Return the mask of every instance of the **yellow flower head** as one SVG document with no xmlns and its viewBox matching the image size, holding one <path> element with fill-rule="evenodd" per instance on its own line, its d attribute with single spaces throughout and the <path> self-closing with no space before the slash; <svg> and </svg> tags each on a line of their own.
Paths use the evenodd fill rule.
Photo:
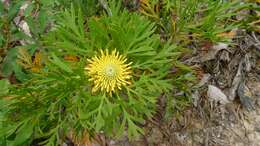
<svg viewBox="0 0 260 146">
<path fill-rule="evenodd" d="M 129 78 L 130 80 L 131 76 L 131 69 L 130 64 L 132 63 L 127 63 L 126 64 L 127 60 L 124 56 L 120 55 L 115 49 L 110 55 L 107 49 L 104 53 L 101 49 L 101 53 L 99 57 L 96 56 L 92 57 L 94 58 L 88 59 L 89 64 L 85 67 L 85 69 L 90 77 L 90 79 L 89 80 L 93 82 L 94 86 L 92 89 L 92 92 L 95 92 L 99 90 L 104 91 L 112 95 L 112 92 L 115 92 L 116 89 L 121 89 L 121 87 L 130 84 Z"/>
</svg>

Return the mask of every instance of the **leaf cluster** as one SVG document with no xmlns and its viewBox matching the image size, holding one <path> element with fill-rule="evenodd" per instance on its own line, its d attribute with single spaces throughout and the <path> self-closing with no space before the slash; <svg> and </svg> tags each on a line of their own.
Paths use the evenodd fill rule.
<svg viewBox="0 0 260 146">
<path fill-rule="evenodd" d="M 144 17 L 136 13 L 130 13 L 126 10 L 122 10 L 121 6 L 112 1 L 109 5 L 112 15 L 105 13 L 98 17 L 87 17 L 80 7 L 72 6 L 61 13 L 58 17 L 57 23 L 51 31 L 41 39 L 41 45 L 48 57 L 44 66 L 39 73 L 30 73 L 31 78 L 23 83 L 12 87 L 10 90 L 11 100 L 3 100 L 3 105 L 0 110 L 3 115 L 2 122 L 5 126 L 0 128 L 0 137 L 5 137 L 8 144 L 17 145 L 25 145 L 36 139 L 42 139 L 42 145 L 61 145 L 71 131 L 79 136 L 86 131 L 91 135 L 96 133 L 103 132 L 107 135 L 114 136 L 121 136 L 126 129 L 130 138 L 138 135 L 143 132 L 141 128 L 147 118 L 151 118 L 155 110 L 156 104 L 156 99 L 163 93 L 169 93 L 173 86 L 173 82 L 176 78 L 171 78 L 169 72 L 173 64 L 177 60 L 180 53 L 179 48 L 168 42 L 161 42 L 159 35 L 155 33 L 156 29 L 156 25 Z M 89 75 L 83 70 L 87 63 L 87 59 L 97 55 L 100 49 L 117 50 L 128 58 L 128 62 L 133 62 L 131 66 L 133 70 L 132 85 L 126 87 L 110 96 L 103 92 L 91 93 L 92 84 L 89 80 Z M 67 55 L 73 56 L 80 59 L 76 61 L 71 61 L 63 58 Z"/>
<path fill-rule="evenodd" d="M 162 1 L 148 0 L 142 2 L 139 12 L 149 17 L 160 26 L 160 31 L 163 31 L 165 38 L 169 39 L 173 39 L 173 41 L 182 43 L 185 46 L 191 42 L 191 38 L 197 40 L 208 40 L 214 42 L 225 41 L 228 39 L 217 34 L 230 31 L 234 29 L 242 28 L 249 23 L 247 16 L 242 16 L 246 18 L 242 21 L 235 19 L 241 11 L 256 10 L 256 6 L 251 3 L 242 3 L 238 0 L 233 1 L 211 0 L 170 0 Z"/>
</svg>

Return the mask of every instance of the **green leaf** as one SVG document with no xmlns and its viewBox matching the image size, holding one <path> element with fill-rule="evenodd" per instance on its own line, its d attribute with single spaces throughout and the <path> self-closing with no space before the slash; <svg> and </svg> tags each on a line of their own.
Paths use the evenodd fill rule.
<svg viewBox="0 0 260 146">
<path fill-rule="evenodd" d="M 5 39 L 4 39 L 3 35 L 0 34 L 0 46 L 2 46 L 4 42 Z M 1 28 L 1 23 L 0 26 Z M 1 14 L 0 13 L 0 15 L 1 15 Z"/>
<path fill-rule="evenodd" d="M 15 64 L 16 64 L 17 50 L 17 48 L 11 48 L 8 52 L 6 58 L 5 58 L 3 63 L 2 65 L 2 69 L 1 71 L 4 77 L 8 77 L 13 72 Z"/>
<path fill-rule="evenodd" d="M 46 27 L 48 20 L 47 22 L 48 18 L 47 14 L 45 10 L 41 10 L 39 14 L 39 21 L 38 21 L 40 26 L 39 29 L 40 29 L 40 33 L 43 33 Z"/>
<path fill-rule="evenodd" d="M 29 75 L 25 73 L 22 71 L 22 67 L 20 65 L 16 64 L 14 64 L 13 68 L 15 75 L 16 79 L 23 82 L 29 79 Z"/>
<path fill-rule="evenodd" d="M 105 122 L 102 116 L 101 117 L 101 113 L 100 112 L 97 116 L 96 121 L 96 126 L 95 127 L 96 131 L 99 131 L 105 124 Z"/>
<path fill-rule="evenodd" d="M 0 96 L 6 95 L 9 91 L 10 84 L 8 80 L 4 79 L 5 80 L 0 80 Z"/>
<path fill-rule="evenodd" d="M 9 7 L 10 7 L 9 13 L 8 11 L 8 21 L 12 21 L 12 20 L 17 14 L 18 13 L 23 2 L 24 1 L 21 1 L 13 5 L 12 3 L 14 3 L 13 1 Z"/>
<path fill-rule="evenodd" d="M 40 1 L 42 5 L 43 4 L 45 6 L 50 6 L 54 4 L 56 0 L 55 1 L 53 0 L 42 0 Z"/>
<path fill-rule="evenodd" d="M 73 71 L 63 62 L 53 53 L 51 54 L 52 60 L 50 60 L 51 62 L 59 67 L 63 70 L 69 73 L 73 73 Z"/>
<path fill-rule="evenodd" d="M 25 9 L 24 14 L 25 18 L 26 17 L 30 16 L 31 13 L 34 8 L 34 6 L 35 5 L 31 4 Z"/>
<path fill-rule="evenodd" d="M 4 12 L 4 5 L 2 1 L 0 3 L 0 16 L 2 16 Z"/>
<path fill-rule="evenodd" d="M 26 142 L 28 142 L 28 140 L 31 136 L 33 132 L 34 124 L 33 126 L 30 120 L 27 120 L 18 130 L 16 133 L 17 134 L 14 141 L 13 146 L 20 146 L 24 144 Z"/>
<path fill-rule="evenodd" d="M 135 124 L 134 123 L 132 120 L 128 119 L 127 122 L 128 120 L 128 134 L 129 138 L 133 138 L 139 135 L 139 133 L 143 133 L 143 130 Z"/>
</svg>

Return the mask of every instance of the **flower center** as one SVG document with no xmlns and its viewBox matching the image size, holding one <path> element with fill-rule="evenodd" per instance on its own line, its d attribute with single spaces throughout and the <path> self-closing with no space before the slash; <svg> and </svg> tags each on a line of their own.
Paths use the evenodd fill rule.
<svg viewBox="0 0 260 146">
<path fill-rule="evenodd" d="M 104 75 L 108 77 L 115 77 L 117 73 L 117 70 L 115 66 L 111 64 L 107 65 L 104 69 Z"/>
</svg>

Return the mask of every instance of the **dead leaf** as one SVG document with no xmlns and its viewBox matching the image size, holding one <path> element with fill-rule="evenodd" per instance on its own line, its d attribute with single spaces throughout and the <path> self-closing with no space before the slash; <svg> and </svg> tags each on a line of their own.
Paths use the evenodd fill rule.
<svg viewBox="0 0 260 146">
<path fill-rule="evenodd" d="M 154 5 L 148 0 L 141 0 L 140 3 L 139 12 L 142 13 L 142 14 L 157 20 L 161 19 L 160 18 L 158 15 L 157 11 L 159 11 L 158 7 L 156 6 L 158 5 Z"/>
<path fill-rule="evenodd" d="M 233 101 L 234 100 L 236 96 L 236 92 L 240 83 L 242 79 L 242 71 L 243 63 L 242 60 L 239 64 L 239 67 L 238 67 L 236 75 L 233 80 L 231 87 L 229 90 L 229 100 Z"/>
<path fill-rule="evenodd" d="M 220 50 L 227 50 L 228 46 L 228 44 L 224 43 L 219 43 L 215 45 L 213 45 L 213 47 L 211 49 L 210 48 L 206 54 L 204 53 L 201 54 L 201 58 L 200 56 L 202 62 L 208 61 L 214 59 L 215 59 L 215 58 L 217 54 Z"/>
<path fill-rule="evenodd" d="M 5 7 L 8 8 L 10 4 L 10 0 L 1 0 Z"/>
<path fill-rule="evenodd" d="M 31 71 L 34 72 L 40 72 L 40 71 L 42 68 L 43 67 L 42 62 L 42 53 L 40 52 L 36 52 L 33 60 L 33 66 L 31 67 Z"/>
<path fill-rule="evenodd" d="M 19 48 L 18 51 L 17 63 L 21 65 L 23 68 L 27 69 L 32 67 L 33 65 L 31 58 L 31 56 L 25 48 Z"/>
<path fill-rule="evenodd" d="M 222 104 L 226 104 L 230 102 L 225 94 L 218 88 L 212 85 L 209 85 L 208 88 L 207 94 L 208 96 L 210 101 L 216 102 L 220 102 Z"/>
<path fill-rule="evenodd" d="M 203 74 L 201 79 L 200 80 L 200 81 L 197 85 L 197 87 L 201 87 L 207 83 L 209 83 L 207 82 L 211 79 L 211 75 L 207 73 L 208 74 Z"/>
<path fill-rule="evenodd" d="M 79 61 L 79 57 L 74 55 L 65 55 L 64 58 L 64 60 L 69 61 L 78 62 Z"/>
<path fill-rule="evenodd" d="M 217 34 L 218 37 L 222 37 L 230 39 L 232 39 L 236 36 L 237 32 L 237 29 L 233 29 L 235 30 L 232 30 L 228 32 L 224 32 Z"/>
<path fill-rule="evenodd" d="M 191 69 L 193 69 L 196 76 L 198 80 L 201 80 L 202 79 L 204 74 L 204 70 L 200 67 L 199 66 L 195 66 Z"/>
<path fill-rule="evenodd" d="M 14 98 L 13 96 L 7 96 L 2 98 L 5 99 L 10 100 Z"/>
<path fill-rule="evenodd" d="M 101 135 L 97 134 L 93 136 L 88 133 L 87 130 L 84 130 L 82 134 L 80 136 L 76 134 L 72 129 L 69 133 L 68 131 L 67 138 L 69 138 L 74 145 L 79 146 L 101 146 L 106 145 L 106 143 L 103 135 Z"/>
<path fill-rule="evenodd" d="M 193 94 L 192 92 L 192 96 L 193 102 L 192 102 L 195 107 L 197 107 L 199 102 L 200 96 L 198 91 L 196 90 Z"/>
<path fill-rule="evenodd" d="M 25 69 L 29 69 L 33 72 L 40 72 L 40 70 L 41 70 L 43 66 L 42 61 L 42 53 L 40 52 L 36 52 L 34 56 L 34 58 L 33 60 L 31 56 L 26 49 L 22 48 L 21 47 L 18 51 L 18 55 L 17 62 L 19 64 Z"/>
<path fill-rule="evenodd" d="M 23 17 L 24 13 L 24 12 L 29 5 L 31 3 L 27 2 L 25 3 L 21 6 L 19 11 L 18 16 L 15 17 L 13 21 L 14 21 L 14 22 L 22 32 L 23 32 L 30 37 L 32 37 L 32 35 L 28 24 L 24 19 Z"/>
<path fill-rule="evenodd" d="M 88 133 L 86 132 L 85 131 L 82 135 L 82 137 L 78 137 L 73 131 L 70 131 L 68 134 L 68 138 L 72 140 L 73 143 L 77 145 L 92 146 L 92 144 Z"/>
<path fill-rule="evenodd" d="M 249 111 L 253 110 L 255 109 L 253 103 L 252 98 L 251 100 L 252 96 L 252 95 L 250 91 L 245 85 L 244 83 L 240 83 L 240 84 L 237 91 L 238 95 L 240 99 L 241 104 L 242 102 L 243 107 Z"/>
<path fill-rule="evenodd" d="M 221 50 L 220 59 L 222 61 L 229 62 L 230 60 L 230 56 L 228 51 L 224 50 L 222 52 Z"/>
</svg>

